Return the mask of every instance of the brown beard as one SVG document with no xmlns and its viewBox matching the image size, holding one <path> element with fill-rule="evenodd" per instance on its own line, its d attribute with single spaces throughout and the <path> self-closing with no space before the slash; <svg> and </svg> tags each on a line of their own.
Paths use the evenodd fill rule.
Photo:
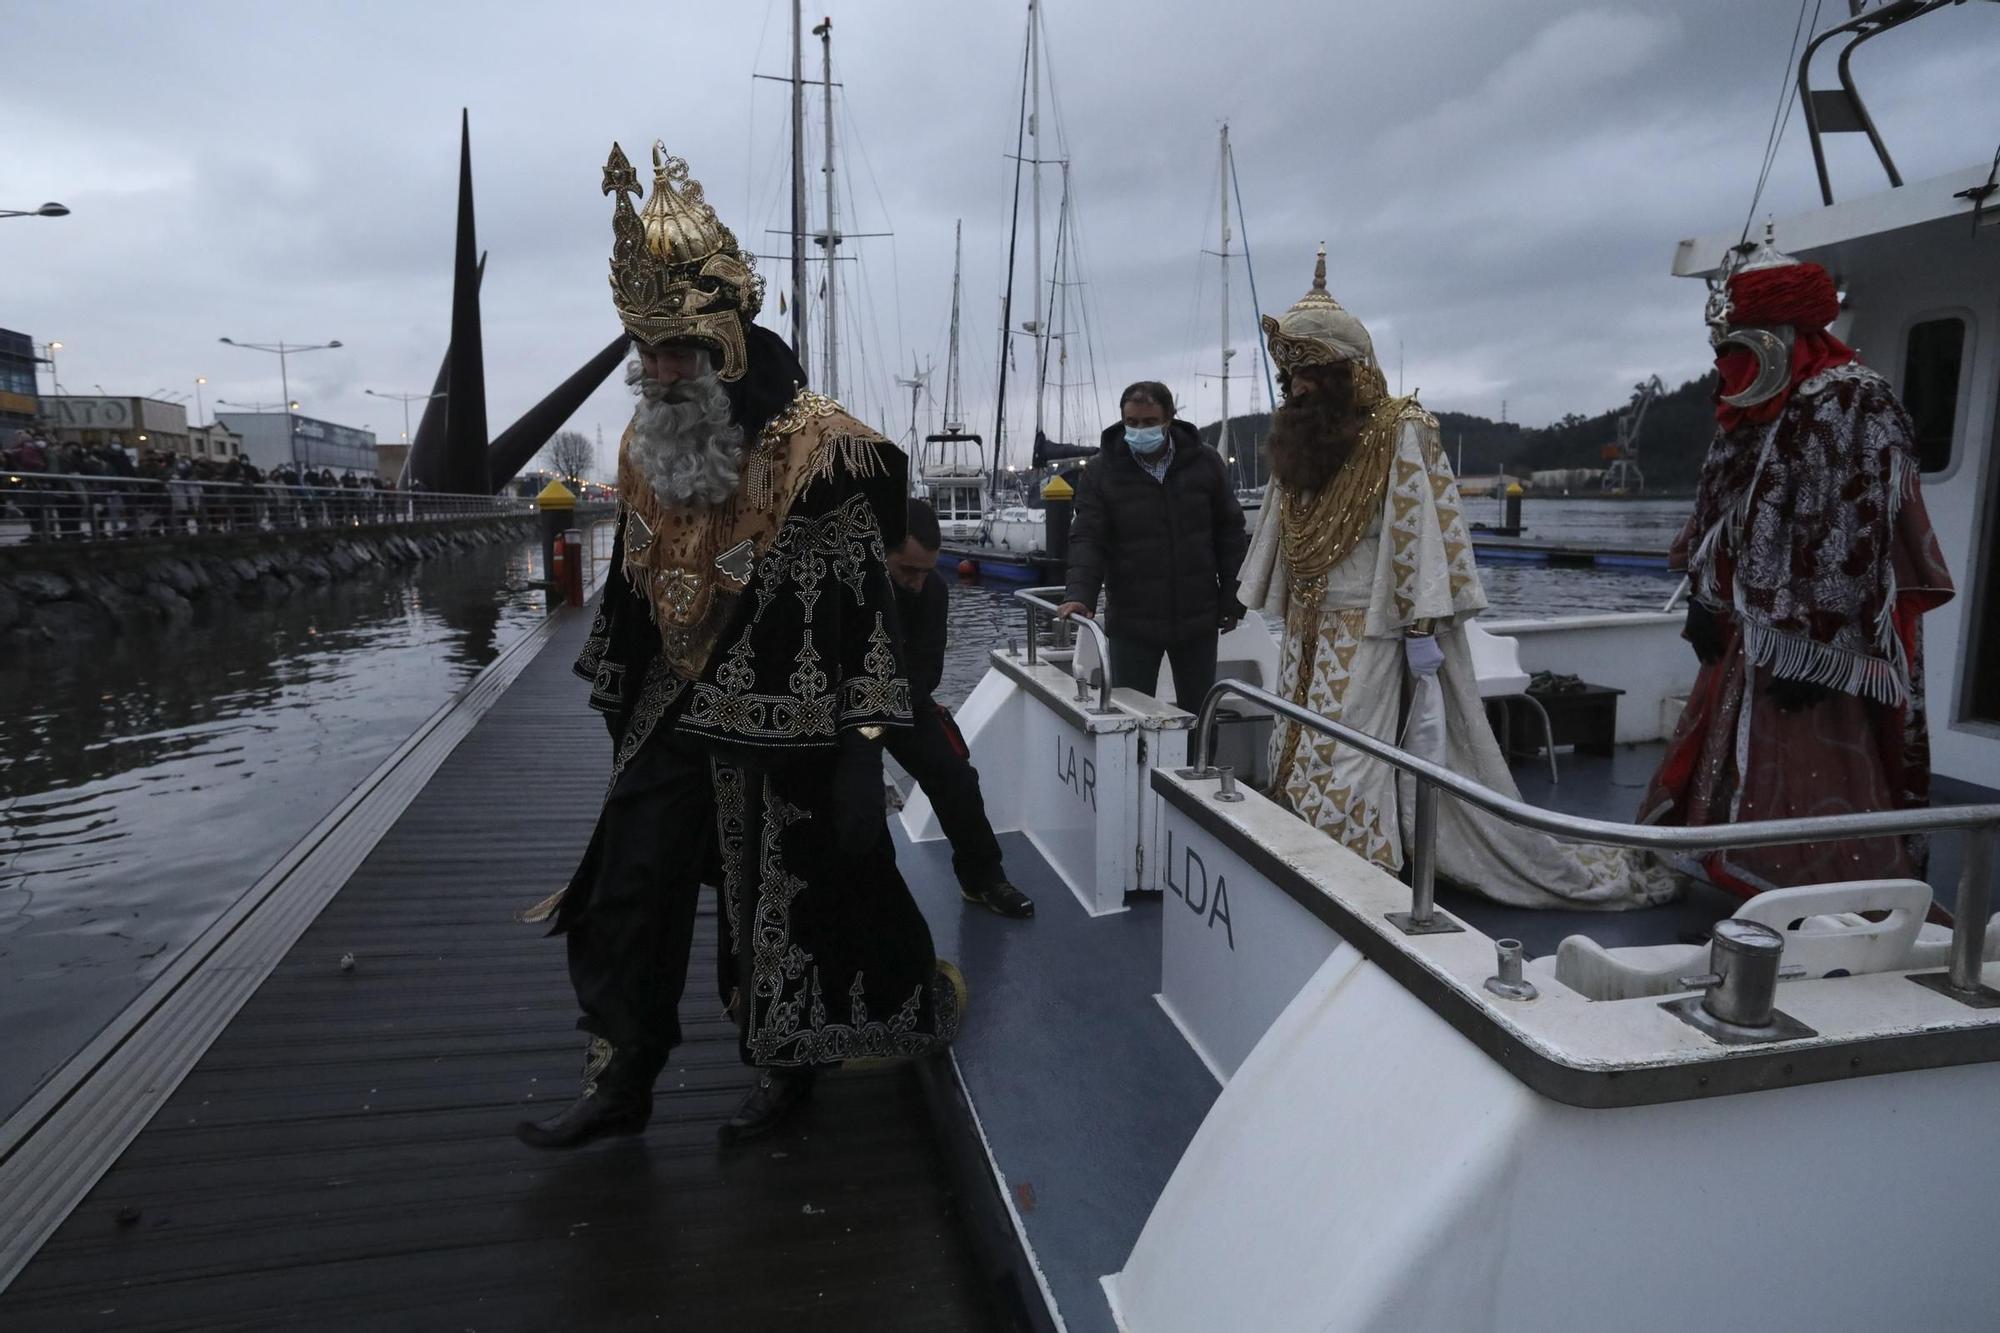
<svg viewBox="0 0 2000 1333">
<path fill-rule="evenodd" d="M 1314 367 L 1316 391 L 1303 397 L 1292 396 L 1287 375 L 1287 398 L 1274 415 L 1266 444 L 1271 474 L 1289 491 L 1301 494 L 1315 494 L 1336 475 L 1353 450 L 1370 413 L 1356 405 L 1352 369 L 1344 364 L 1323 370 Z"/>
</svg>

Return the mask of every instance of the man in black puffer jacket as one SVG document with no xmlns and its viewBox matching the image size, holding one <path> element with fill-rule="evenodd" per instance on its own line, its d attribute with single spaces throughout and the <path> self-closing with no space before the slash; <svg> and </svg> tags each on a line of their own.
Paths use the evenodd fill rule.
<svg viewBox="0 0 2000 1333">
<path fill-rule="evenodd" d="M 1171 662 L 1177 707 L 1195 711 L 1215 677 L 1218 633 L 1234 627 L 1244 612 L 1233 591 L 1248 542 L 1244 516 L 1234 496 L 1225 462 L 1185 421 L 1175 420 L 1172 394 L 1158 382 L 1138 382 L 1127 389 L 1121 399 L 1122 422 L 1104 431 L 1100 456 L 1084 471 L 1074 501 L 1064 613 L 1093 617 L 1099 592 L 1105 591 L 1113 686 L 1154 694 L 1162 656 Z"/>
</svg>

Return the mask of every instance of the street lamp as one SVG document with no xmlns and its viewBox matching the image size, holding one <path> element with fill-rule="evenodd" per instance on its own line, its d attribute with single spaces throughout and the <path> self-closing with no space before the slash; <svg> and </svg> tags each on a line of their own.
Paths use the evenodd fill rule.
<svg viewBox="0 0 2000 1333">
<path fill-rule="evenodd" d="M 202 424 L 201 418 L 205 416 L 205 409 L 202 399 L 202 388 L 207 382 L 205 376 L 197 376 L 194 382 L 197 405 L 197 425 Z"/>
<path fill-rule="evenodd" d="M 238 342 L 226 336 L 219 339 L 221 343 L 249 350 L 255 350 L 279 355 L 281 365 L 281 384 L 285 400 L 289 403 L 291 412 L 299 409 L 297 403 L 290 400 L 288 377 L 287 357 L 293 353 L 340 348 L 343 344 L 337 339 L 324 344 L 302 345 L 288 344 L 282 341 L 270 344 Z M 295 432 L 289 429 L 291 424 L 288 419 L 288 443 L 292 456 L 291 460 L 296 466 Z"/>
<path fill-rule="evenodd" d="M 61 396 L 61 391 L 57 367 L 56 352 L 60 351 L 64 345 L 58 340 L 53 340 L 43 346 L 46 355 L 45 359 L 51 368 L 51 396 Z"/>
<path fill-rule="evenodd" d="M 35 216 L 48 217 L 59 217 L 68 215 L 70 211 L 68 207 L 56 202 L 47 202 L 34 209 L 23 210 L 0 209 L 0 218 Z"/>
<path fill-rule="evenodd" d="M 407 446 L 410 436 L 409 406 L 412 402 L 429 400 L 448 397 L 448 392 L 423 393 L 380 392 L 370 389 L 364 389 L 365 394 L 401 402 L 403 406 L 404 423 L 403 440 Z"/>
</svg>

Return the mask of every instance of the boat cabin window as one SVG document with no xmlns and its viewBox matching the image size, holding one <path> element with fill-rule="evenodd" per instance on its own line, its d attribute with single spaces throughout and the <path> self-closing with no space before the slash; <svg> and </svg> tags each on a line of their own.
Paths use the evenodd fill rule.
<svg viewBox="0 0 2000 1333">
<path fill-rule="evenodd" d="M 1903 378 L 1902 400 L 1914 423 L 1916 452 L 1923 474 L 1946 471 L 1951 461 L 1966 330 L 1964 319 L 1954 316 L 1927 320 L 1913 326 L 1909 332 Z"/>
<path fill-rule="evenodd" d="M 1988 492 L 1980 541 L 1983 547 L 1976 556 L 1980 567 L 1960 585 L 1969 587 L 1974 600 L 1971 609 L 1971 659 L 1966 677 L 1965 715 L 1968 719 L 2000 724 L 2000 606 L 1995 606 L 2000 597 L 2000 467 L 1989 461 Z M 2000 460 L 2000 402 L 1995 403 L 1993 459 Z"/>
<path fill-rule="evenodd" d="M 973 486 L 935 485 L 934 490 L 934 501 L 937 515 L 941 521 L 976 521 L 982 517 L 979 504 L 979 487 Z"/>
</svg>

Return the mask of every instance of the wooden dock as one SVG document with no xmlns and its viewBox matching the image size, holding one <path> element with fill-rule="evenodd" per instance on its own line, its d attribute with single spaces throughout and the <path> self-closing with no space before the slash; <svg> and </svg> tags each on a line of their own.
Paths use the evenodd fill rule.
<svg viewBox="0 0 2000 1333">
<path fill-rule="evenodd" d="M 564 878 L 588 838 L 609 760 L 604 730 L 569 670 L 588 614 L 560 613 L 539 650 L 448 753 L 219 1035 L 156 1078 L 165 1102 L 0 1291 L 0 1327 L 9 1330 L 378 1329 L 579 1330 L 640 1328 L 945 1330 L 1005 1328 L 992 1285 L 975 1259 L 915 1069 L 832 1075 L 797 1122 L 769 1139 L 725 1152 L 714 1132 L 750 1082 L 715 998 L 712 909 L 704 915 L 682 1014 L 687 1040 L 661 1077 L 652 1128 L 566 1154 L 535 1153 L 512 1138 L 512 1124 L 572 1095 L 581 1054 L 561 945 L 511 917 Z M 37 1199 L 64 1185 L 64 1163 L 91 1145 L 48 1140 L 65 1125 L 61 1106 L 4 1142 L 0 1174 L 38 1157 Z M 117 1100 L 145 1090 L 94 1087 L 110 1060 L 67 1097 Z"/>
</svg>

